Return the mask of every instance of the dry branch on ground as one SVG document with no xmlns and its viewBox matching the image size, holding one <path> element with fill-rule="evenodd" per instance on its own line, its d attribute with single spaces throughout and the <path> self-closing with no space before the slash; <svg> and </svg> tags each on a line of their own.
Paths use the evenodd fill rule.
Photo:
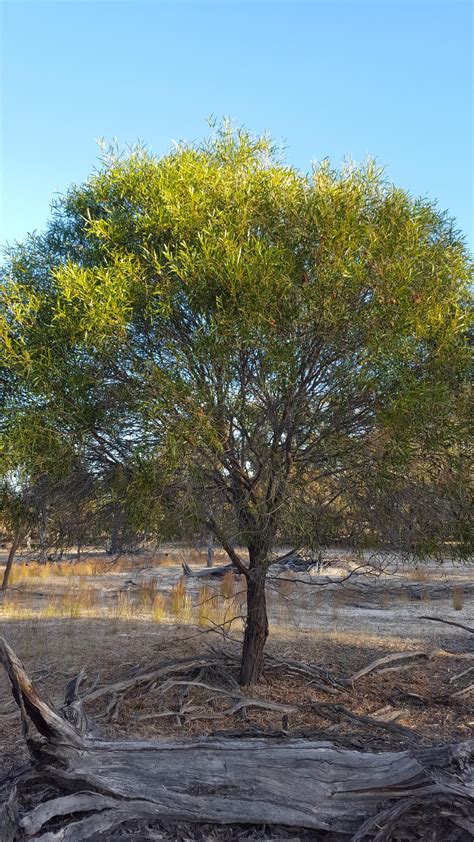
<svg viewBox="0 0 474 842">
<path fill-rule="evenodd" d="M 472 771 L 473 741 L 444 746 L 412 747 L 407 751 L 375 753 L 349 750 L 336 746 L 332 741 L 288 738 L 213 737 L 182 740 L 113 740 L 96 738 L 90 718 L 83 716 L 77 681 L 70 682 L 62 716 L 39 694 L 14 652 L 3 642 L 2 657 L 20 710 L 25 734 L 36 773 L 45 785 L 54 784 L 58 792 L 26 810 L 12 796 L 3 812 L 3 820 L 12 840 L 33 838 L 41 842 L 83 842 L 128 822 L 174 821 L 279 825 L 353 835 L 354 839 L 394 839 L 393 828 L 402 827 L 406 839 L 415 837 L 430 811 L 432 839 L 463 840 L 472 827 Z M 327 703 L 325 713 L 344 715 L 352 713 Z M 237 698 L 236 687 L 221 688 L 222 695 Z M 398 723 L 378 723 L 396 729 Z M 410 826 L 413 836 L 406 835 Z"/>
</svg>

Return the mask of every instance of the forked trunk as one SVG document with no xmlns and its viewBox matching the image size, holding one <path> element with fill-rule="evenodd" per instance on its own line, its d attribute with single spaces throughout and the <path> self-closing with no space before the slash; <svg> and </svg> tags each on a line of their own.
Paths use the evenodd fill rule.
<svg viewBox="0 0 474 842">
<path fill-rule="evenodd" d="M 264 648 L 268 635 L 268 622 L 265 591 L 266 567 L 263 565 L 252 568 L 247 583 L 247 614 L 243 647 L 240 682 L 243 687 L 258 681 L 262 673 L 263 665 Z"/>
</svg>

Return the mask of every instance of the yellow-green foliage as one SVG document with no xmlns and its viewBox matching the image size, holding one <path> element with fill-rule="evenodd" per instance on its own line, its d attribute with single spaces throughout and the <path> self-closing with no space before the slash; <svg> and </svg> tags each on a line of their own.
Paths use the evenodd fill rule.
<svg viewBox="0 0 474 842">
<path fill-rule="evenodd" d="M 467 468 L 458 449 L 467 363 L 471 267 L 468 252 L 454 225 L 433 203 L 393 186 L 373 161 L 334 170 L 326 160 L 305 174 L 287 165 L 269 139 L 223 125 L 203 144 L 182 145 L 159 159 L 140 147 L 123 157 L 111 149 L 86 184 L 70 188 L 44 237 L 33 237 L 11 252 L 0 289 L 0 355 L 12 381 L 5 448 L 11 468 L 29 460 L 39 473 L 73 467 L 78 452 L 101 473 L 104 456 L 126 463 L 120 488 L 139 532 L 185 529 L 176 511 L 185 512 L 193 529 L 205 508 L 201 496 L 211 486 L 212 499 L 229 500 L 232 520 L 255 525 L 254 535 L 268 548 L 278 531 L 287 534 L 299 518 L 287 518 L 292 506 L 313 529 L 328 500 L 340 499 L 338 483 L 345 489 L 338 514 L 352 518 L 363 495 L 384 502 L 417 458 L 424 464 L 432 454 Z M 467 533 L 434 517 L 416 538 L 416 547 L 433 553 L 448 536 L 454 547 L 469 539 Z M 318 487 L 318 517 L 303 517 L 310 488 Z M 174 590 L 170 611 L 183 612 L 185 596 Z M 401 522 L 395 507 L 385 504 L 383 521 L 391 516 Z M 455 477 L 450 486 L 461 497 Z"/>
</svg>

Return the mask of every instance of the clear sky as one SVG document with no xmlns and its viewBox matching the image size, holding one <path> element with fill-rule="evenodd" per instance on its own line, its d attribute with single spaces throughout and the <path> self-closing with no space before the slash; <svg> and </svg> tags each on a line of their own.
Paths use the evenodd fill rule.
<svg viewBox="0 0 474 842">
<path fill-rule="evenodd" d="M 306 171 L 313 160 L 328 156 L 337 166 L 346 154 L 358 161 L 370 153 L 386 166 L 389 178 L 412 192 L 438 199 L 441 209 L 449 209 L 473 247 L 472 4 L 461 0 L 401 0 L 394 2 L 263 0 L 173 2 L 116 0 L 97 2 L 0 0 L 2 18 L 1 155 L 3 216 L 0 231 L 0 243 L 22 238 L 28 231 L 44 227 L 54 193 L 65 191 L 70 182 L 84 180 L 98 162 L 97 138 L 117 139 L 122 146 L 141 139 L 154 153 L 163 154 L 175 139 L 201 139 L 208 131 L 206 118 L 229 116 L 255 132 L 267 131 L 286 146 L 288 162 Z"/>
</svg>

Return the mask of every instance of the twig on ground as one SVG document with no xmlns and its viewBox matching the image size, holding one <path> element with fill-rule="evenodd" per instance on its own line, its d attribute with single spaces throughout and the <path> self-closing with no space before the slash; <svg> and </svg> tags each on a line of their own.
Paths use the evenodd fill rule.
<svg viewBox="0 0 474 842">
<path fill-rule="evenodd" d="M 353 674 L 350 678 L 351 683 L 376 670 L 381 666 L 388 663 L 404 660 L 428 659 L 428 654 L 422 650 L 413 652 L 389 654 L 370 663 L 365 667 Z"/>
</svg>

